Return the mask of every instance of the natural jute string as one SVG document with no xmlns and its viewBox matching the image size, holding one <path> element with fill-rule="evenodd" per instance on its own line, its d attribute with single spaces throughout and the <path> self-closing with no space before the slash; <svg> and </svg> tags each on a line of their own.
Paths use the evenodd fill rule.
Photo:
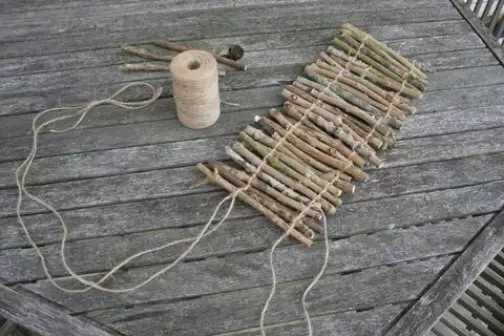
<svg viewBox="0 0 504 336">
<path fill-rule="evenodd" d="M 218 81 L 218 72 L 217 63 L 214 56 L 206 51 L 198 50 L 189 50 L 181 53 L 174 57 L 170 65 L 172 79 L 173 93 L 175 100 L 178 118 L 182 124 L 189 128 L 198 129 L 207 127 L 215 123 L 219 117 L 220 113 L 220 103 Z"/>
</svg>

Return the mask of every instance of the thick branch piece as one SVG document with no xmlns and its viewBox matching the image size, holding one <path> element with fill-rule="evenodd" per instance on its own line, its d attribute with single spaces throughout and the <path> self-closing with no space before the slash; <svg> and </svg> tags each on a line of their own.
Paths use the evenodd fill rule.
<svg viewBox="0 0 504 336">
<path fill-rule="evenodd" d="M 237 195 L 238 198 L 251 206 L 255 209 L 260 212 L 276 225 L 286 232 L 289 229 L 290 225 L 270 210 L 265 207 L 258 202 L 254 199 L 245 193 L 239 192 Z M 200 162 L 197 167 L 209 180 L 225 189 L 231 193 L 237 192 L 238 188 L 234 186 L 218 174 L 212 171 L 202 164 Z M 296 239 L 300 242 L 308 246 L 312 245 L 312 240 L 308 238 L 304 235 L 295 229 L 290 230 L 290 235 Z"/>
</svg>

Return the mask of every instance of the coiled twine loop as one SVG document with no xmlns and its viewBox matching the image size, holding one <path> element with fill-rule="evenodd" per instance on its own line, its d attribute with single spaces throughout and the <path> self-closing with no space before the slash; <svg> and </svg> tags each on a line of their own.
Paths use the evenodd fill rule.
<svg viewBox="0 0 504 336">
<path fill-rule="evenodd" d="M 170 66 L 172 75 L 173 94 L 175 99 L 178 118 L 183 125 L 190 128 L 197 129 L 208 127 L 215 123 L 219 117 L 220 113 L 220 103 L 218 81 L 218 74 L 217 63 L 213 55 L 205 51 L 199 50 L 188 50 L 177 55 L 172 61 Z"/>
</svg>

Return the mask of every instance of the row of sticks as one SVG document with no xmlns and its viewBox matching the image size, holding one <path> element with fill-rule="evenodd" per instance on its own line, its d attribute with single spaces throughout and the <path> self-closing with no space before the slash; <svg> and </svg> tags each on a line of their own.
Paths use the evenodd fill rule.
<svg viewBox="0 0 504 336">
<path fill-rule="evenodd" d="M 156 52 L 143 47 L 128 45 L 122 45 L 121 50 L 126 53 L 141 57 L 141 58 L 166 62 L 171 62 L 174 56 L 168 54 Z M 169 65 L 162 65 L 154 63 L 145 62 L 141 63 L 128 63 L 120 65 L 120 70 L 127 72 L 132 71 L 170 71 Z M 191 47 L 180 43 L 176 43 L 165 40 L 152 40 L 150 43 L 158 47 L 178 52 L 183 52 L 192 49 Z M 223 56 L 215 55 L 214 56 L 218 62 L 240 70 L 246 70 L 247 66 L 242 63 Z"/>
<path fill-rule="evenodd" d="M 341 27 L 341 34 L 325 52 L 321 52 L 317 61 L 305 67 L 305 77 L 299 77 L 282 91 L 284 99 L 283 110 L 270 109 L 267 116 L 256 116 L 254 125 L 247 126 L 239 135 L 240 140 L 225 148 L 227 154 L 241 169 L 219 162 L 211 162 L 206 165 L 200 163 L 196 166 L 206 175 L 206 179 L 233 193 L 242 188 L 237 197 L 260 212 L 281 229 L 287 230 L 300 211 L 312 200 L 318 198 L 318 206 L 331 215 L 341 204 L 341 194 L 355 192 L 353 181 L 366 181 L 369 175 L 361 169 L 368 163 L 380 168 L 383 163 L 377 155 L 377 150 L 393 147 L 396 140 L 396 130 L 400 129 L 407 115 L 414 113 L 415 109 L 410 104 L 411 99 L 420 98 L 427 84 L 426 65 L 408 60 L 354 26 L 346 24 Z M 319 223 L 320 213 L 314 209 L 308 209 L 305 216 L 295 223 L 295 228 L 290 235 L 305 245 L 310 245 L 316 233 L 323 229 Z M 257 177 L 250 181 L 253 174 Z"/>
</svg>

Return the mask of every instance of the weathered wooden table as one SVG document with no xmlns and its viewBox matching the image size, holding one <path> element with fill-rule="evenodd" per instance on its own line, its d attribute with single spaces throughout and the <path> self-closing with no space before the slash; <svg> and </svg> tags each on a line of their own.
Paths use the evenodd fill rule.
<svg viewBox="0 0 504 336">
<path fill-rule="evenodd" d="M 341 23 L 349 22 L 362 27 L 404 54 L 431 63 L 437 70 L 423 99 L 417 103 L 420 112 L 406 123 L 396 148 L 385 154 L 386 168 L 369 171 L 372 180 L 358 185 L 357 193 L 330 219 L 331 257 L 327 273 L 308 298 L 316 335 L 421 335 L 502 245 L 504 215 L 495 216 L 504 203 L 504 69 L 450 1 L 429 0 L 353 1 L 221 0 L 155 1 L 73 0 L 21 1 L 10 0 L 0 3 L 0 276 L 0 314 L 44 335 L 187 335 L 258 334 L 258 316 L 271 286 L 270 271 L 267 265 L 268 249 L 281 232 L 241 203 L 223 229 L 204 240 L 185 262 L 147 286 L 128 294 L 107 294 L 95 291 L 70 296 L 54 288 L 44 277 L 38 257 L 28 245 L 15 218 L 16 191 L 13 173 L 30 148 L 30 122 L 37 111 L 60 104 L 71 104 L 105 96 L 129 81 L 144 80 L 164 86 L 163 98 L 143 111 L 124 111 L 110 106 L 97 108 L 78 130 L 63 134 L 43 133 L 33 173 L 29 176 L 30 189 L 60 208 L 70 228 L 67 254 L 70 266 L 93 279 L 132 253 L 172 240 L 195 235 L 224 193 L 211 184 L 192 190 L 187 187 L 201 178 L 194 166 L 196 162 L 224 158 L 223 147 L 257 114 L 281 103 L 280 89 L 301 73 L 302 66 L 327 46 Z M 220 80 L 222 100 L 223 113 L 216 126 L 196 132 L 180 126 L 175 116 L 169 73 L 120 73 L 118 65 L 128 58 L 118 52 L 118 45 L 156 38 L 180 40 L 208 49 L 231 42 L 244 46 L 249 72 L 229 70 Z M 269 335 L 307 335 L 300 304 L 301 293 L 320 266 L 323 249 L 321 240 L 308 249 L 288 240 L 276 253 L 280 284 L 267 321 Z M 24 208 L 27 222 L 48 261 L 52 273 L 64 285 L 75 286 L 59 261 L 61 229 L 51 215 L 29 201 Z M 119 288 L 138 283 L 176 257 L 187 244 L 138 259 L 107 283 Z"/>
</svg>

